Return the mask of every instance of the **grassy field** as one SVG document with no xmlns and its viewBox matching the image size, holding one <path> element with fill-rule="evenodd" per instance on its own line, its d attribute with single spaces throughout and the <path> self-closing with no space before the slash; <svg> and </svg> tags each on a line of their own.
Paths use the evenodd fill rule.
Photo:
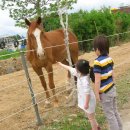
<svg viewBox="0 0 130 130">
<path fill-rule="evenodd" d="M 63 119 L 56 123 L 57 122 L 53 122 L 52 124 L 45 126 L 39 130 L 90 130 L 91 128 L 90 124 L 87 118 L 83 112 L 79 111 L 77 111 L 76 116 L 73 117 L 73 114 L 72 116 L 70 115 L 67 116 Z M 97 111 L 98 114 L 96 116 L 97 119 L 99 124 L 102 126 L 103 130 L 108 130 L 104 127 L 106 127 L 106 121 L 101 109 L 99 107 Z"/>
<path fill-rule="evenodd" d="M 0 50 L 0 60 L 3 60 L 8 59 L 12 57 L 13 58 L 19 57 L 20 55 L 19 50 L 15 51 L 16 52 L 6 50 L 2 50 L 1 52 Z"/>
<path fill-rule="evenodd" d="M 65 117 L 63 117 L 49 124 L 49 123 L 45 125 L 45 126 L 40 129 L 41 130 L 91 130 L 91 128 L 87 118 L 86 118 L 84 113 L 80 110 L 76 108 L 77 109 L 74 113 L 70 113 L 73 111 L 65 110 L 68 111 L 68 115 L 65 115 Z M 122 108 L 122 106 L 126 103 L 127 103 L 129 95 L 130 95 L 130 75 L 129 77 L 130 70 L 127 70 L 129 71 L 125 74 L 118 77 L 117 76 L 116 83 L 117 90 L 118 96 L 118 106 L 121 110 Z M 99 104 L 98 104 L 96 112 L 96 117 L 98 121 L 99 125 L 100 124 L 102 128 L 102 130 L 107 130 L 107 125 L 102 109 Z M 70 115 L 75 114 L 75 116 L 72 116 Z"/>
</svg>

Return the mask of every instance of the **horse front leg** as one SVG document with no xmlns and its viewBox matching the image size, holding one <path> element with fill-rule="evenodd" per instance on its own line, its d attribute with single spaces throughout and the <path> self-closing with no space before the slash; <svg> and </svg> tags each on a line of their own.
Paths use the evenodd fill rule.
<svg viewBox="0 0 130 130">
<path fill-rule="evenodd" d="M 49 85 L 49 86 L 52 91 L 54 98 L 54 106 L 57 107 L 58 105 L 58 100 L 55 94 L 56 94 L 55 90 L 55 86 L 53 76 L 53 71 L 52 64 L 50 63 L 46 66 L 48 67 L 45 67 L 48 73 Z"/>
<path fill-rule="evenodd" d="M 45 91 L 46 95 L 46 99 L 45 103 L 48 104 L 50 104 L 49 100 L 50 96 L 50 95 L 47 88 L 46 82 L 44 77 L 43 72 L 41 67 L 33 67 L 34 70 L 37 74 L 38 75 L 42 85 Z"/>
</svg>

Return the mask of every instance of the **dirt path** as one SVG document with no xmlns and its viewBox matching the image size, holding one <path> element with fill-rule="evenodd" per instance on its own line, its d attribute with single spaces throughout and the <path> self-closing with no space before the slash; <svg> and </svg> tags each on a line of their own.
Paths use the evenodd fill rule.
<svg viewBox="0 0 130 130">
<path fill-rule="evenodd" d="M 31 105 L 31 100 L 24 73 L 24 71 L 21 71 L 13 73 L 6 75 L 0 76 L 0 119 L 3 119 L 4 117 L 8 117 L 8 115 L 12 114 Z M 0 130 L 28 130 L 35 130 L 34 126 L 34 124 L 32 128 L 30 121 L 32 124 L 35 119 L 33 108 L 31 106 L 31 109 L 29 109 L 7 119 L 3 121 L 0 125 Z M 120 46 L 114 47 L 110 49 L 110 55 L 114 58 L 115 64 L 115 76 L 123 75 L 130 67 L 130 43 L 128 43 Z M 56 65 L 54 65 L 54 78 L 56 86 L 56 88 L 60 87 L 64 85 L 67 79 L 67 72 Z M 31 68 L 29 70 L 32 81 L 34 92 L 37 93 L 44 92 L 43 88 L 42 88 L 38 77 Z M 125 108 L 124 109 L 126 110 L 121 111 L 124 124 L 125 127 L 124 130 L 130 130 L 130 128 L 125 128 L 130 125 L 130 123 L 128 123 L 130 119 L 130 111 L 128 112 L 129 109 Z M 92 53 L 86 53 L 79 57 L 84 58 L 88 60 L 89 60 L 92 65 L 93 61 L 96 57 L 94 52 L 90 52 Z M 45 118 L 48 113 L 45 112 L 44 102 L 43 102 L 39 104 L 39 108 L 41 116 L 45 116 L 42 118 Z M 37 101 L 41 101 L 41 100 L 45 99 L 45 95 L 46 94 L 42 93 L 38 95 L 37 96 Z M 64 98 L 64 94 L 58 97 L 61 104 L 62 103 Z M 57 116 L 53 111 L 52 116 L 47 120 L 51 121 L 52 119 L 50 118 L 56 118 Z M 45 71 L 44 73 L 47 80 L 47 75 Z M 62 89 L 60 89 L 56 91 L 62 91 Z M 130 105 L 127 107 L 130 108 Z"/>
</svg>

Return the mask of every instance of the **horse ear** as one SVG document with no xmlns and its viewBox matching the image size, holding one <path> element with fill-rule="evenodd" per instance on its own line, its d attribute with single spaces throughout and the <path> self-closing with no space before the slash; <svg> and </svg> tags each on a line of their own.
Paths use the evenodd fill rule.
<svg viewBox="0 0 130 130">
<path fill-rule="evenodd" d="M 25 18 L 25 22 L 29 27 L 30 25 L 31 24 L 29 20 Z"/>
<path fill-rule="evenodd" d="M 38 17 L 37 22 L 39 24 L 41 24 L 41 20 L 42 21 L 41 17 Z"/>
</svg>

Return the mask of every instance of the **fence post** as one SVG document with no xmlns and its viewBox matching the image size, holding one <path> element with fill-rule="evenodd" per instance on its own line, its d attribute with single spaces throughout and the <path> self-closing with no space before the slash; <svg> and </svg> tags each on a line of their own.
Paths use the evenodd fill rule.
<svg viewBox="0 0 130 130">
<path fill-rule="evenodd" d="M 119 35 L 115 35 L 117 36 L 117 45 L 119 45 Z"/>
<path fill-rule="evenodd" d="M 36 102 L 35 96 L 32 88 L 32 85 L 28 70 L 25 57 L 24 54 L 24 52 L 23 51 L 19 52 L 21 53 L 21 57 L 23 66 L 27 80 L 28 85 L 31 97 L 32 97 L 32 101 L 34 108 L 34 110 L 36 118 L 36 124 L 38 125 L 42 125 L 43 124 L 41 119 L 40 116 L 37 103 Z"/>
</svg>

